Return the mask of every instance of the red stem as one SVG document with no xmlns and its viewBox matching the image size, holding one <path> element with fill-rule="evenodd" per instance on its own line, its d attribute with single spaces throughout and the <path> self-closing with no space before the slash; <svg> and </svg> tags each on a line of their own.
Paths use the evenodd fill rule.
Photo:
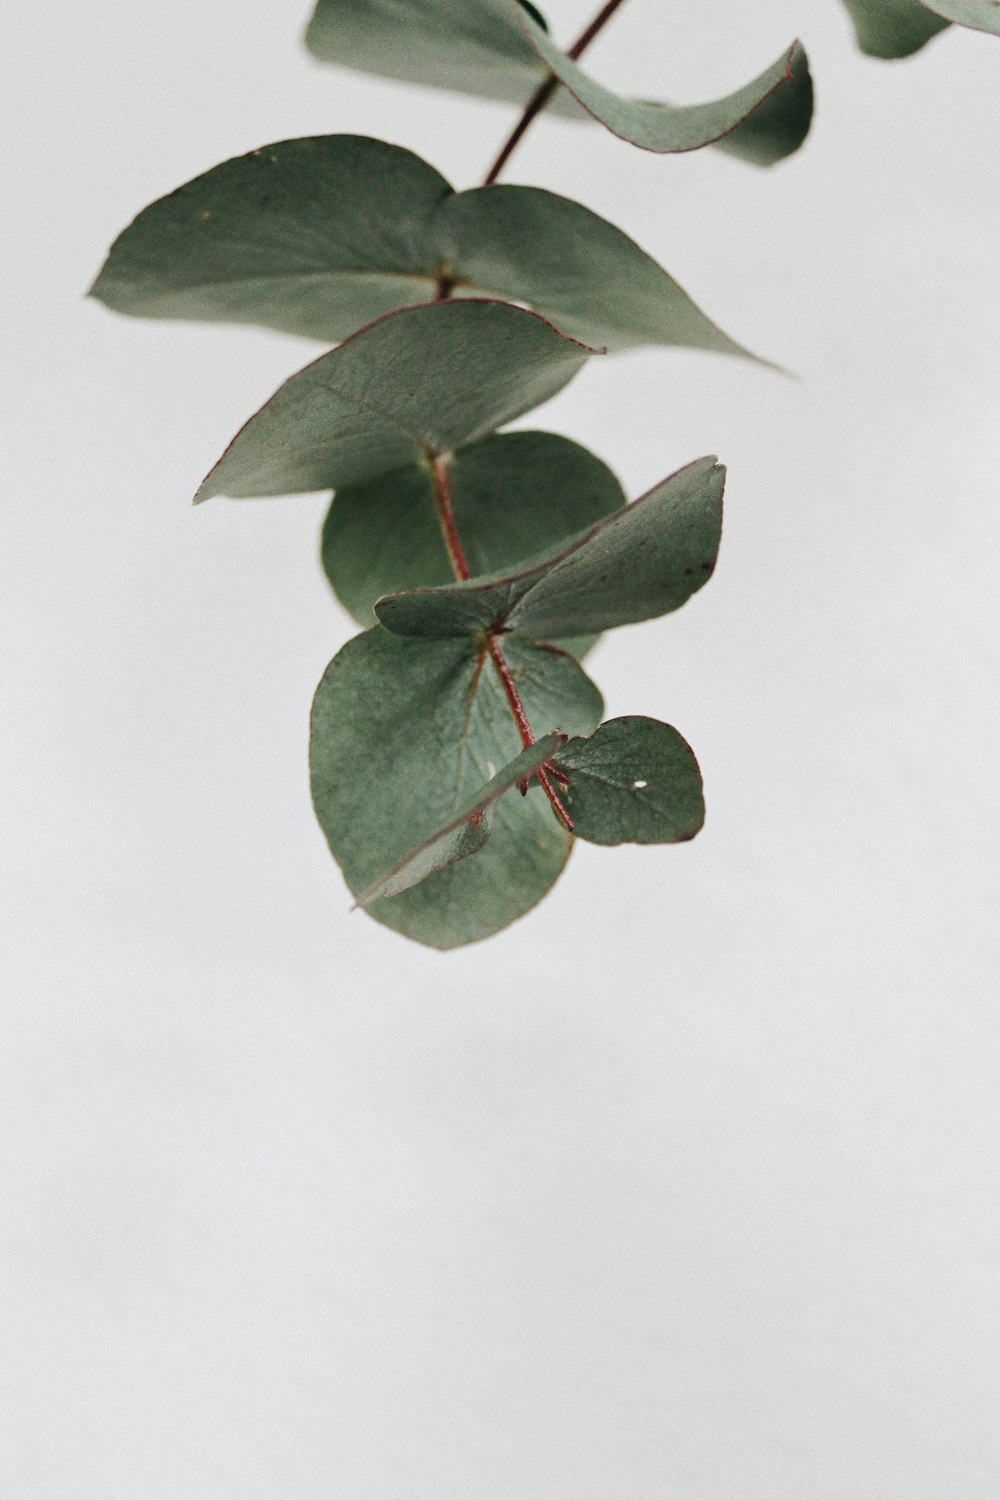
<svg viewBox="0 0 1000 1500">
<path fill-rule="evenodd" d="M 437 455 L 432 461 L 436 506 L 443 537 L 453 571 L 460 582 L 469 579 L 472 575 L 455 521 L 449 461 L 445 455 Z M 495 634 L 488 636 L 488 650 L 499 676 L 525 749 L 536 742 L 512 673 Z M 560 821 L 572 833 L 573 824 L 550 781 L 543 766 L 535 773 Z"/>
<path fill-rule="evenodd" d="M 453 507 L 449 462 L 447 456 L 439 455 L 433 459 L 432 466 L 438 515 L 446 547 L 453 571 L 459 580 L 468 580 L 472 575 L 457 528 Z"/>
<path fill-rule="evenodd" d="M 483 186 L 489 186 L 495 183 L 515 149 L 534 120 L 546 106 L 560 85 L 560 80 L 551 72 L 526 105 L 524 112 L 484 180 Z M 577 60 L 607 23 L 625 0 L 607 0 L 607 2 L 568 51 L 568 58 Z"/>
<path fill-rule="evenodd" d="M 488 649 L 501 681 L 525 749 L 529 748 L 536 742 L 512 673 L 500 646 L 496 635 L 490 634 L 488 641 Z M 573 823 L 554 789 L 547 773 L 547 767 L 540 767 L 535 774 L 557 816 L 569 832 L 573 832 Z M 527 785 L 523 784 L 522 794 L 526 793 Z"/>
</svg>

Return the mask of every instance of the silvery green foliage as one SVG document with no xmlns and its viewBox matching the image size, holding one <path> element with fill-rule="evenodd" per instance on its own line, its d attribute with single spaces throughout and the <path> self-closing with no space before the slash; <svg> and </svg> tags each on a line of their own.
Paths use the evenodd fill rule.
<svg viewBox="0 0 1000 1500">
<path fill-rule="evenodd" d="M 671 726 L 635 714 L 602 723 L 603 699 L 580 664 L 599 632 L 673 612 L 709 580 L 720 544 L 724 471 L 712 457 L 694 461 L 629 505 L 611 469 L 579 445 L 549 432 L 502 430 L 615 351 L 643 345 L 679 346 L 756 359 L 713 322 L 658 263 L 623 233 L 585 207 L 539 188 L 489 184 L 459 192 L 436 169 L 407 150 L 361 135 L 279 141 L 216 167 L 148 207 L 116 241 L 92 293 L 114 310 L 137 316 L 254 323 L 335 345 L 288 379 L 238 433 L 198 489 L 197 500 L 332 490 L 322 561 L 336 595 L 364 629 L 333 658 L 315 694 L 310 735 L 311 790 L 318 819 L 357 903 L 389 928 L 443 950 L 493 935 L 535 905 L 558 878 L 576 837 L 600 845 L 686 842 L 705 819 L 701 777 L 692 749 Z M 563 52 L 529 0 L 319 0 L 306 39 L 315 56 L 334 65 L 531 107 L 598 122 L 624 140 L 656 153 L 716 147 L 769 167 L 801 146 L 812 119 L 812 82 L 799 42 L 739 91 L 711 104 L 681 106 L 624 99 L 601 86 L 575 60 L 618 4 L 607 4 L 576 47 Z M 950 21 L 1000 33 L 1000 0 L 845 0 L 865 49 L 889 57 L 915 50 Z"/>
</svg>

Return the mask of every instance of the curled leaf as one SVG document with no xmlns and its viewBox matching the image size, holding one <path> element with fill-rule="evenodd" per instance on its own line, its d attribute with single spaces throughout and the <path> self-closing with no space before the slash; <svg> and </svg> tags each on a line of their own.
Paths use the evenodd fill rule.
<svg viewBox="0 0 1000 1500">
<path fill-rule="evenodd" d="M 812 113 L 812 90 L 805 53 L 798 43 L 753 82 L 724 99 L 700 106 L 677 106 L 624 99 L 595 82 L 554 43 L 538 10 L 513 0 L 319 0 L 305 37 L 310 50 L 322 60 L 389 77 L 524 104 L 546 78 L 554 74 L 563 85 L 548 107 L 559 113 L 590 115 L 621 138 L 654 152 L 678 152 L 717 144 L 756 164 L 769 165 L 798 148 L 808 131 Z"/>
<path fill-rule="evenodd" d="M 381 624 L 401 636 L 462 637 L 486 631 L 519 632 L 541 640 L 612 628 L 665 614 L 679 607 L 708 580 L 714 568 L 720 537 L 725 471 L 712 456 L 686 466 L 640 499 L 573 539 L 559 551 L 514 574 L 488 580 L 475 579 L 445 587 L 416 589 L 384 597 L 374 607 Z"/>
</svg>

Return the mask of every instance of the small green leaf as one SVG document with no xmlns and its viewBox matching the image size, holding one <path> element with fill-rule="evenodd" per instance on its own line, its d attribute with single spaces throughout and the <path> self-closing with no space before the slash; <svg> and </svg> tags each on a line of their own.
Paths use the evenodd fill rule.
<svg viewBox="0 0 1000 1500">
<path fill-rule="evenodd" d="M 117 311 L 138 316 L 254 323 L 334 343 L 398 307 L 433 298 L 441 277 L 447 275 L 454 297 L 493 296 L 527 305 L 564 331 L 591 344 L 617 349 L 646 344 L 680 345 L 739 355 L 748 353 L 707 318 L 672 278 L 621 231 L 579 204 L 538 188 L 505 186 L 455 193 L 442 176 L 412 153 L 370 138 L 346 135 L 280 142 L 223 164 L 153 204 L 117 239 L 91 294 Z"/>
<path fill-rule="evenodd" d="M 859 47 L 869 55 L 887 59 L 908 56 L 917 51 L 947 25 L 946 21 L 932 14 L 917 0 L 843 0 L 853 20 Z"/>
<path fill-rule="evenodd" d="M 243 497 L 310 491 L 360 483 L 468 445 L 541 403 L 561 389 L 596 351 L 564 336 L 537 315 L 501 302 L 468 300 L 426 304 L 387 315 L 292 377 L 244 426 L 197 491 L 196 502 L 221 494 Z"/>
<path fill-rule="evenodd" d="M 537 554 L 550 549 L 625 506 L 625 494 L 611 470 L 587 450 L 565 438 L 544 432 L 521 431 L 492 436 L 457 452 L 450 466 L 453 511 L 473 573 L 486 575 L 515 567 Z M 339 599 L 365 628 L 377 622 L 373 607 L 379 596 L 425 585 L 446 584 L 454 579 L 437 514 L 432 478 L 425 465 L 412 465 L 370 482 L 338 489 L 324 525 L 322 545 L 323 565 Z M 558 642 L 580 655 L 581 642 Z"/>
<path fill-rule="evenodd" d="M 951 23 L 1000 36 L 1000 0 L 904 0 L 844 0 L 854 22 L 859 46 L 868 54 L 887 59 L 907 56 L 917 51 L 933 36 Z"/>
<path fill-rule="evenodd" d="M 590 738 L 573 739 L 555 755 L 555 764 L 568 775 L 570 785 L 558 793 L 573 821 L 575 834 L 589 842 L 609 846 L 627 842 L 641 844 L 680 842 L 693 838 L 703 825 L 705 813 L 701 773 L 692 750 L 675 728 L 642 716 L 628 716 L 604 722 Z"/>
<path fill-rule="evenodd" d="M 349 642 L 328 667 L 314 701 L 310 747 L 311 780 L 317 818 L 355 896 L 453 819 L 500 767 L 513 760 L 523 748 L 499 679 L 486 653 L 467 641 L 406 641 L 377 627 Z M 536 786 L 524 797 L 506 797 L 496 808 L 494 835 L 474 860 L 440 870 L 402 895 L 375 900 L 369 910 L 376 919 L 421 942 L 446 949 L 490 936 L 534 906 L 554 883 L 568 856 L 571 838 L 553 814 L 542 789 Z M 514 640 L 504 650 L 530 722 L 541 733 L 589 734 L 601 720 L 601 696 L 572 657 Z"/>
<path fill-rule="evenodd" d="M 581 108 L 619 136 L 652 151 L 675 152 L 717 143 L 752 162 L 767 165 L 797 149 L 807 133 L 812 113 L 812 91 L 804 52 L 798 44 L 776 65 L 738 93 L 710 105 L 683 107 L 624 100 L 593 81 L 553 42 L 538 11 L 515 0 L 319 0 L 305 37 L 309 49 L 322 60 L 378 75 L 524 104 L 551 72 L 564 84 L 547 107 L 557 113 L 580 116 Z"/>
<path fill-rule="evenodd" d="M 721 533 L 722 501 L 725 471 L 711 456 L 688 465 L 639 500 L 583 533 L 558 552 L 517 573 L 491 580 L 474 579 L 442 588 L 421 588 L 379 599 L 374 609 L 383 626 L 403 636 L 460 637 L 491 630 L 523 633 L 542 640 L 606 629 L 662 615 L 678 608 L 707 581 L 713 571 Z"/>
<path fill-rule="evenodd" d="M 553 734 L 535 743 L 493 777 L 444 828 L 413 850 L 388 873 L 371 884 L 358 898 L 357 905 L 366 908 L 377 899 L 397 895 L 420 883 L 439 870 L 446 868 L 480 851 L 492 835 L 495 819 L 495 805 L 501 797 L 531 776 L 549 761 L 554 751 L 565 742 L 565 737 Z"/>
</svg>

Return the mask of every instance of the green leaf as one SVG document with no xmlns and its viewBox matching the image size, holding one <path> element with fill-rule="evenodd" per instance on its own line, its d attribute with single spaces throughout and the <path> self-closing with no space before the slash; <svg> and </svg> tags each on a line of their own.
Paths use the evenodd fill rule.
<svg viewBox="0 0 1000 1500">
<path fill-rule="evenodd" d="M 495 822 L 496 803 L 508 792 L 546 764 L 555 750 L 565 743 L 565 736 L 554 734 L 536 742 L 490 780 L 444 828 L 413 850 L 388 873 L 371 884 L 358 898 L 357 905 L 365 908 L 381 897 L 391 897 L 415 886 L 439 870 L 446 868 L 480 851 L 492 835 Z"/>
<path fill-rule="evenodd" d="M 447 180 L 413 153 L 364 137 L 346 135 L 283 141 L 221 164 L 149 206 L 116 240 L 90 294 L 117 311 L 139 316 L 252 323 L 335 343 L 391 310 L 433 297 L 439 260 L 426 234 L 436 208 L 454 193 Z"/>
<path fill-rule="evenodd" d="M 1000 35 L 1000 0 L 928 0 L 927 8 L 934 13 L 948 20 L 966 27 L 995 35 Z"/>
<path fill-rule="evenodd" d="M 617 228 L 578 204 L 538 188 L 505 186 L 456 193 L 439 173 L 409 151 L 365 137 L 346 135 L 280 142 L 223 164 L 148 207 L 116 241 L 91 293 L 117 311 L 139 316 L 254 323 L 335 343 L 394 308 L 433 298 L 442 276 L 450 278 L 453 297 L 491 296 L 526 304 L 564 331 L 587 342 L 616 349 L 645 344 L 681 345 L 740 355 L 748 353 L 714 325 L 662 268 Z"/>
<path fill-rule="evenodd" d="M 627 842 L 641 844 L 680 842 L 693 838 L 703 825 L 705 813 L 702 780 L 697 762 L 689 745 L 675 729 L 654 719 L 629 715 L 603 723 L 591 737 L 570 740 L 555 756 L 555 764 L 568 775 L 570 785 L 558 793 L 573 821 L 575 834 L 589 842 L 609 846 Z"/>
<path fill-rule="evenodd" d="M 812 110 L 812 91 L 805 54 L 799 44 L 751 84 L 723 100 L 708 105 L 683 107 L 624 100 L 593 81 L 554 44 L 537 12 L 512 0 L 319 0 L 305 38 L 312 53 L 323 60 L 382 76 L 524 104 L 551 71 L 564 83 L 548 107 L 560 113 L 579 114 L 581 107 L 620 137 L 655 152 L 685 151 L 725 141 L 726 148 L 755 163 L 768 165 L 798 148 L 808 131 Z"/>
<path fill-rule="evenodd" d="M 510 0 L 319 0 L 306 32 L 306 46 L 318 59 L 375 75 L 521 104 L 545 80 L 546 68 L 517 23 L 518 7 Z M 535 10 L 536 24 L 542 18 Z"/>
<path fill-rule="evenodd" d="M 376 614 L 384 626 L 401 635 L 424 637 L 463 637 L 487 631 L 520 632 L 539 640 L 601 630 L 656 617 L 678 608 L 707 581 L 713 571 L 720 538 L 725 470 L 710 456 L 690 464 L 635 502 L 571 541 L 564 549 L 517 573 L 490 580 L 475 579 L 441 588 L 421 588 L 385 597 L 376 604 Z"/>
<path fill-rule="evenodd" d="M 545 432 L 522 431 L 489 437 L 456 453 L 450 467 L 453 512 L 473 573 L 484 575 L 512 568 L 543 551 L 549 550 L 626 505 L 624 492 L 612 472 L 599 459 L 568 439 Z M 432 478 L 425 465 L 411 465 L 376 480 L 338 490 L 324 525 L 322 544 L 323 565 L 339 599 L 363 627 L 375 624 L 374 602 L 383 595 L 425 585 L 447 584 L 454 578 L 438 519 Z M 583 654 L 581 641 L 560 641 L 576 655 Z"/>
<path fill-rule="evenodd" d="M 868 54 L 884 58 L 904 57 L 916 52 L 932 37 L 952 22 L 973 29 L 1000 36 L 1000 0 L 916 0 L 844 0 L 854 22 L 859 46 Z"/>
<path fill-rule="evenodd" d="M 883 58 L 896 58 L 910 55 L 918 50 L 947 25 L 946 21 L 932 14 L 917 0 L 843 0 L 853 20 L 859 47 L 867 54 Z"/>
<path fill-rule="evenodd" d="M 218 494 L 243 497 L 310 491 L 360 483 L 470 444 L 556 394 L 596 351 L 564 336 L 536 314 L 499 302 L 470 300 L 427 304 L 392 313 L 366 328 L 292 377 L 244 426 L 197 491 L 196 502 Z"/>
<path fill-rule="evenodd" d="M 329 666 L 314 699 L 310 751 L 313 797 L 318 820 L 355 896 L 454 818 L 492 776 L 520 752 L 521 742 L 497 675 L 485 653 L 468 642 L 403 640 L 377 627 L 349 642 Z M 369 910 L 376 919 L 429 946 L 449 948 L 490 936 L 530 909 L 550 889 L 569 855 L 570 839 L 537 786 L 524 797 L 507 798 L 497 807 L 493 837 L 476 859 L 438 872 L 393 899 L 376 899 Z M 539 733 L 589 734 L 601 720 L 601 696 L 573 658 L 516 640 L 504 651 L 530 721 Z"/>
<path fill-rule="evenodd" d="M 807 135 L 812 118 L 813 92 L 806 53 L 798 42 L 751 83 L 723 99 L 705 105 L 679 106 L 625 99 L 597 83 L 555 46 L 549 37 L 526 15 L 521 21 L 539 55 L 584 108 L 615 135 L 643 149 L 658 153 L 680 153 L 714 144 L 756 165 L 769 166 L 797 150 Z"/>
</svg>

